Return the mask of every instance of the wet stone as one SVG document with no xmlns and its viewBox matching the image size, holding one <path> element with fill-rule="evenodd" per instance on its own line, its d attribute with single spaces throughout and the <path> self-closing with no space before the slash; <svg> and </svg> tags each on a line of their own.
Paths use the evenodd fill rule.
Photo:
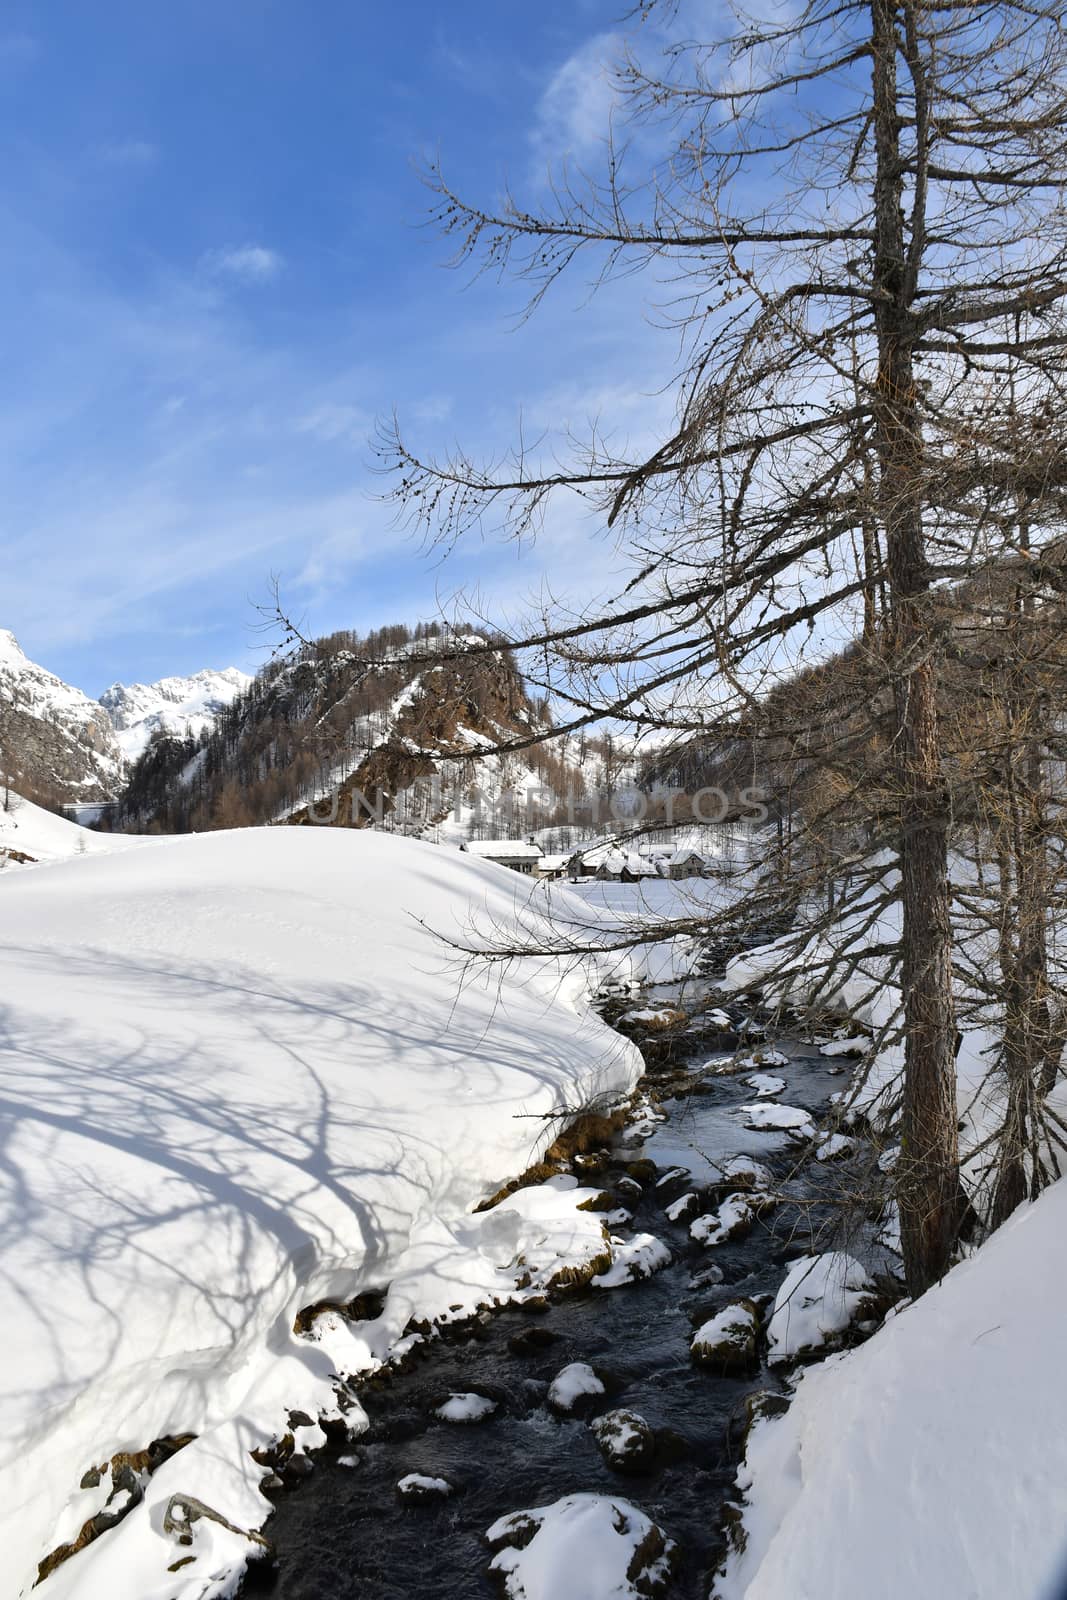
<svg viewBox="0 0 1067 1600">
<path fill-rule="evenodd" d="M 623 1408 L 605 1413 L 594 1420 L 590 1428 L 607 1463 L 619 1473 L 642 1473 L 650 1470 L 656 1451 L 656 1436 L 648 1423 L 639 1413 Z"/>
<path fill-rule="evenodd" d="M 655 1163 L 649 1158 L 641 1157 L 625 1162 L 625 1171 L 629 1177 L 643 1187 L 656 1181 L 658 1170 Z"/>
<path fill-rule="evenodd" d="M 508 1350 L 513 1354 L 521 1356 L 535 1356 L 557 1341 L 558 1335 L 549 1328 L 538 1323 L 508 1337 Z"/>
</svg>

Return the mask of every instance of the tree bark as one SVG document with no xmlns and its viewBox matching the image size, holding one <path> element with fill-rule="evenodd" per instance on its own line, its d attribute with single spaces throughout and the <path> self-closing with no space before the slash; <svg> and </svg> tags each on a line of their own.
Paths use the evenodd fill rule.
<svg viewBox="0 0 1067 1600">
<path fill-rule="evenodd" d="M 923 524 L 923 438 L 912 360 L 918 331 L 912 308 L 916 263 L 922 248 L 921 171 L 907 246 L 903 211 L 902 112 L 898 73 L 898 7 L 890 0 L 872 0 L 873 95 L 876 154 L 874 272 L 878 366 L 874 423 L 879 472 L 879 502 L 886 544 L 894 676 L 895 740 L 901 823 L 902 975 L 906 1037 L 901 1152 L 897 1179 L 905 1273 L 910 1294 L 918 1295 L 941 1278 L 949 1266 L 958 1231 L 959 1195 L 952 940 L 947 850 L 949 802 L 940 746 L 936 636 Z M 912 67 L 919 149 L 924 115 L 921 78 Z"/>
</svg>

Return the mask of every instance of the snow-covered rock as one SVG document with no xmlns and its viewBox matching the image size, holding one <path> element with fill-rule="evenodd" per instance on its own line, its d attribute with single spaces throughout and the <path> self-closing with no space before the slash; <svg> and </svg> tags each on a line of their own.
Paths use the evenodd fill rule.
<svg viewBox="0 0 1067 1600">
<path fill-rule="evenodd" d="M 497 1402 L 490 1398 L 474 1392 L 451 1393 L 441 1404 L 434 1408 L 433 1414 L 438 1420 L 453 1424 L 470 1424 L 485 1421 L 497 1411 Z"/>
<path fill-rule="evenodd" d="M 741 1300 L 724 1308 L 698 1328 L 691 1342 L 691 1356 L 696 1363 L 726 1373 L 742 1372 L 751 1369 L 757 1358 L 758 1317 L 755 1306 L 749 1300 Z"/>
<path fill-rule="evenodd" d="M 747 1086 L 755 1090 L 758 1098 L 773 1098 L 782 1092 L 786 1086 L 786 1080 L 780 1077 L 768 1074 L 758 1073 L 747 1077 L 745 1081 Z"/>
<path fill-rule="evenodd" d="M 853 1139 L 839 1133 L 827 1133 L 819 1136 L 816 1151 L 816 1159 L 821 1162 L 846 1158 L 855 1153 L 855 1143 Z"/>
<path fill-rule="evenodd" d="M 709 1246 L 723 1244 L 748 1232 L 758 1217 L 762 1208 L 769 1204 L 765 1195 L 754 1196 L 746 1192 L 740 1192 L 729 1196 L 713 1213 L 698 1217 L 690 1224 L 690 1236 L 694 1241 Z"/>
<path fill-rule="evenodd" d="M 649 1031 L 669 1031 L 681 1027 L 689 1020 L 686 1012 L 678 1007 L 665 1005 L 657 1007 L 645 1007 L 628 1011 L 619 1019 L 621 1024 Z"/>
<path fill-rule="evenodd" d="M 653 1600 L 666 1591 L 676 1546 L 642 1511 L 622 1499 L 592 1494 L 574 1494 L 543 1507 L 516 1512 L 498 1520 L 487 1530 L 486 1539 L 497 1552 L 490 1568 L 503 1578 L 507 1600 Z"/>
<path fill-rule="evenodd" d="M 0 914 L 19 937 L 7 954 L 0 1062 L 10 1114 L 0 1192 L 7 1223 L 0 1237 L 0 1264 L 8 1284 L 0 1397 L 0 1540 L 13 1593 L 31 1585 L 41 1557 L 75 1535 L 96 1508 L 78 1485 L 87 1467 L 171 1433 L 199 1436 L 156 1470 L 126 1521 L 52 1573 L 45 1600 L 165 1593 L 172 1600 L 203 1594 L 203 1573 L 236 1574 L 255 1545 L 208 1518 L 194 1523 L 191 1567 L 168 1573 L 177 1549 L 160 1528 L 172 1493 L 195 1494 L 238 1530 L 256 1529 L 271 1511 L 251 1452 L 285 1433 L 294 1408 L 315 1419 L 334 1412 L 336 1374 L 366 1372 L 403 1347 L 411 1320 L 456 1316 L 515 1294 L 522 1259 L 549 1275 L 551 1239 L 583 1241 L 602 1224 L 575 1207 L 594 1190 L 522 1190 L 482 1214 L 472 1208 L 540 1156 L 562 1107 L 629 1092 L 643 1068 L 637 1051 L 604 1025 L 588 1005 L 589 974 L 540 960 L 458 985 L 433 929 L 455 937 L 477 911 L 505 928 L 519 914 L 532 926 L 526 881 L 449 850 L 366 831 L 273 828 L 154 840 L 0 877 Z M 336 1317 L 317 1339 L 292 1331 L 298 1311 L 388 1283 L 382 1314 L 358 1323 Z M 358 1404 L 346 1413 L 350 1431 L 362 1427 Z"/>
<path fill-rule="evenodd" d="M 845 1055 L 860 1055 L 869 1048 L 871 1041 L 868 1036 L 860 1035 L 848 1035 L 840 1038 L 835 1038 L 820 1045 L 820 1053 L 825 1056 L 830 1057 Z"/>
<path fill-rule="evenodd" d="M 591 1366 L 583 1362 L 573 1362 L 561 1370 L 551 1382 L 547 1396 L 548 1404 L 554 1409 L 565 1414 L 571 1413 L 584 1401 L 595 1399 L 606 1392 L 604 1384 Z"/>
<path fill-rule="evenodd" d="M 785 1066 L 789 1064 L 788 1056 L 775 1048 L 765 1047 L 739 1059 L 736 1063 L 738 1070 L 749 1070 Z"/>
<path fill-rule="evenodd" d="M 193 675 L 166 677 L 150 684 L 113 684 L 100 695 L 100 702 L 109 718 L 124 760 L 133 764 L 156 733 L 161 731 L 181 737 L 196 737 L 213 727 L 219 715 L 252 681 L 250 676 L 234 666 L 222 669 L 205 669 Z"/>
<path fill-rule="evenodd" d="M 450 1481 L 444 1478 L 416 1473 L 410 1473 L 401 1478 L 396 1485 L 398 1496 L 403 1500 L 417 1503 L 437 1500 L 450 1497 L 454 1492 L 454 1487 Z"/>
<path fill-rule="evenodd" d="M 751 1157 L 744 1155 L 737 1155 L 732 1157 L 721 1166 L 719 1170 L 722 1182 L 738 1189 L 752 1189 L 767 1190 L 773 1185 L 773 1176 L 768 1168 Z"/>
<path fill-rule="evenodd" d="M 725 1275 L 722 1268 L 713 1263 L 702 1267 L 691 1275 L 688 1286 L 690 1292 L 701 1293 L 714 1288 L 723 1282 Z"/>
<path fill-rule="evenodd" d="M 753 1131 L 784 1132 L 801 1139 L 814 1138 L 816 1130 L 814 1122 L 809 1112 L 800 1108 L 777 1104 L 753 1103 L 740 1106 L 737 1111 L 746 1118 L 745 1126 Z"/>
<path fill-rule="evenodd" d="M 867 1309 L 874 1286 L 864 1266 L 844 1252 L 831 1252 L 814 1256 L 805 1256 L 794 1261 L 776 1296 L 774 1308 L 768 1327 L 769 1361 L 782 1362 L 819 1350 L 850 1326 Z"/>
<path fill-rule="evenodd" d="M 655 1436 L 651 1427 L 644 1418 L 632 1410 L 621 1408 L 603 1414 L 592 1422 L 591 1430 L 607 1463 L 620 1472 L 643 1472 L 650 1464 L 655 1451 Z"/>
<path fill-rule="evenodd" d="M 728 1014 L 720 1008 L 712 1008 L 700 1013 L 697 1019 L 704 1030 L 711 1030 L 716 1029 L 729 1032 L 735 1031 L 734 1024 Z"/>
<path fill-rule="evenodd" d="M 696 1192 L 690 1191 L 680 1196 L 665 1207 L 665 1214 L 672 1223 L 689 1220 L 700 1207 L 700 1198 Z"/>
<path fill-rule="evenodd" d="M 591 1279 L 593 1287 L 604 1289 L 618 1288 L 637 1279 L 650 1276 L 669 1265 L 672 1259 L 669 1247 L 656 1237 L 646 1233 L 639 1233 L 628 1239 L 612 1236 L 610 1241 L 612 1256 L 611 1266 Z"/>
</svg>

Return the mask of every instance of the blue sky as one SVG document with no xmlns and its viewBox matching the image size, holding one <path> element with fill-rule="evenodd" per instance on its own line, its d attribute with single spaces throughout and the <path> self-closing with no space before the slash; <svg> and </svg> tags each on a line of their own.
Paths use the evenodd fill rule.
<svg viewBox="0 0 1067 1600">
<path fill-rule="evenodd" d="M 0 618 L 33 657 L 95 695 L 108 684 L 233 663 L 251 669 L 264 658 L 249 601 L 263 597 L 271 570 L 315 631 L 433 615 L 436 593 L 476 586 L 488 604 L 514 610 L 548 572 L 558 593 L 584 595 L 603 583 L 615 557 L 601 533 L 565 510 L 531 551 L 489 542 L 440 567 L 392 525 L 366 443 L 375 416 L 397 407 L 410 434 L 425 446 L 503 447 L 522 407 L 526 427 L 610 417 L 623 436 L 646 433 L 664 373 L 659 337 L 642 321 L 639 289 L 623 282 L 587 305 L 580 277 L 555 294 L 530 325 L 514 327 L 522 290 L 444 270 L 445 245 L 423 226 L 428 201 L 412 166 L 437 148 L 458 188 L 491 197 L 506 176 L 535 196 L 549 161 L 594 161 L 611 96 L 599 64 L 613 52 L 620 0 L 457 0 L 451 4 L 268 0 L 98 0 L 7 1 L 0 24 L 0 118 L 6 173 L 0 193 L 0 286 L 4 373 L 0 386 L 0 518 L 4 579 Z"/>
</svg>

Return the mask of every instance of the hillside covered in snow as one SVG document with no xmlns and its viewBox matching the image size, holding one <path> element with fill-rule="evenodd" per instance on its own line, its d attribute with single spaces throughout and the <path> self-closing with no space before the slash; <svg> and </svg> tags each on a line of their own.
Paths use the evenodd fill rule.
<svg viewBox="0 0 1067 1600">
<path fill-rule="evenodd" d="M 141 841 L 131 836 L 107 834 L 89 830 L 12 792 L 0 804 L 0 871 L 25 868 L 138 846 Z"/>
<path fill-rule="evenodd" d="M 426 624 L 388 626 L 365 636 L 345 631 L 300 646 L 294 654 L 268 663 L 201 734 L 166 727 L 143 751 L 133 770 L 115 824 L 174 832 L 282 821 L 318 821 L 345 827 L 376 821 L 391 831 L 459 840 L 485 829 L 492 834 L 522 832 L 555 819 L 550 805 L 527 821 L 527 795 L 548 790 L 559 797 L 603 790 L 620 781 L 625 764 L 608 739 L 587 737 L 570 742 L 552 737 L 548 706 L 531 692 L 510 653 L 475 633 L 453 632 Z M 498 747 L 525 744 L 537 733 L 546 741 L 511 753 Z"/>
</svg>

